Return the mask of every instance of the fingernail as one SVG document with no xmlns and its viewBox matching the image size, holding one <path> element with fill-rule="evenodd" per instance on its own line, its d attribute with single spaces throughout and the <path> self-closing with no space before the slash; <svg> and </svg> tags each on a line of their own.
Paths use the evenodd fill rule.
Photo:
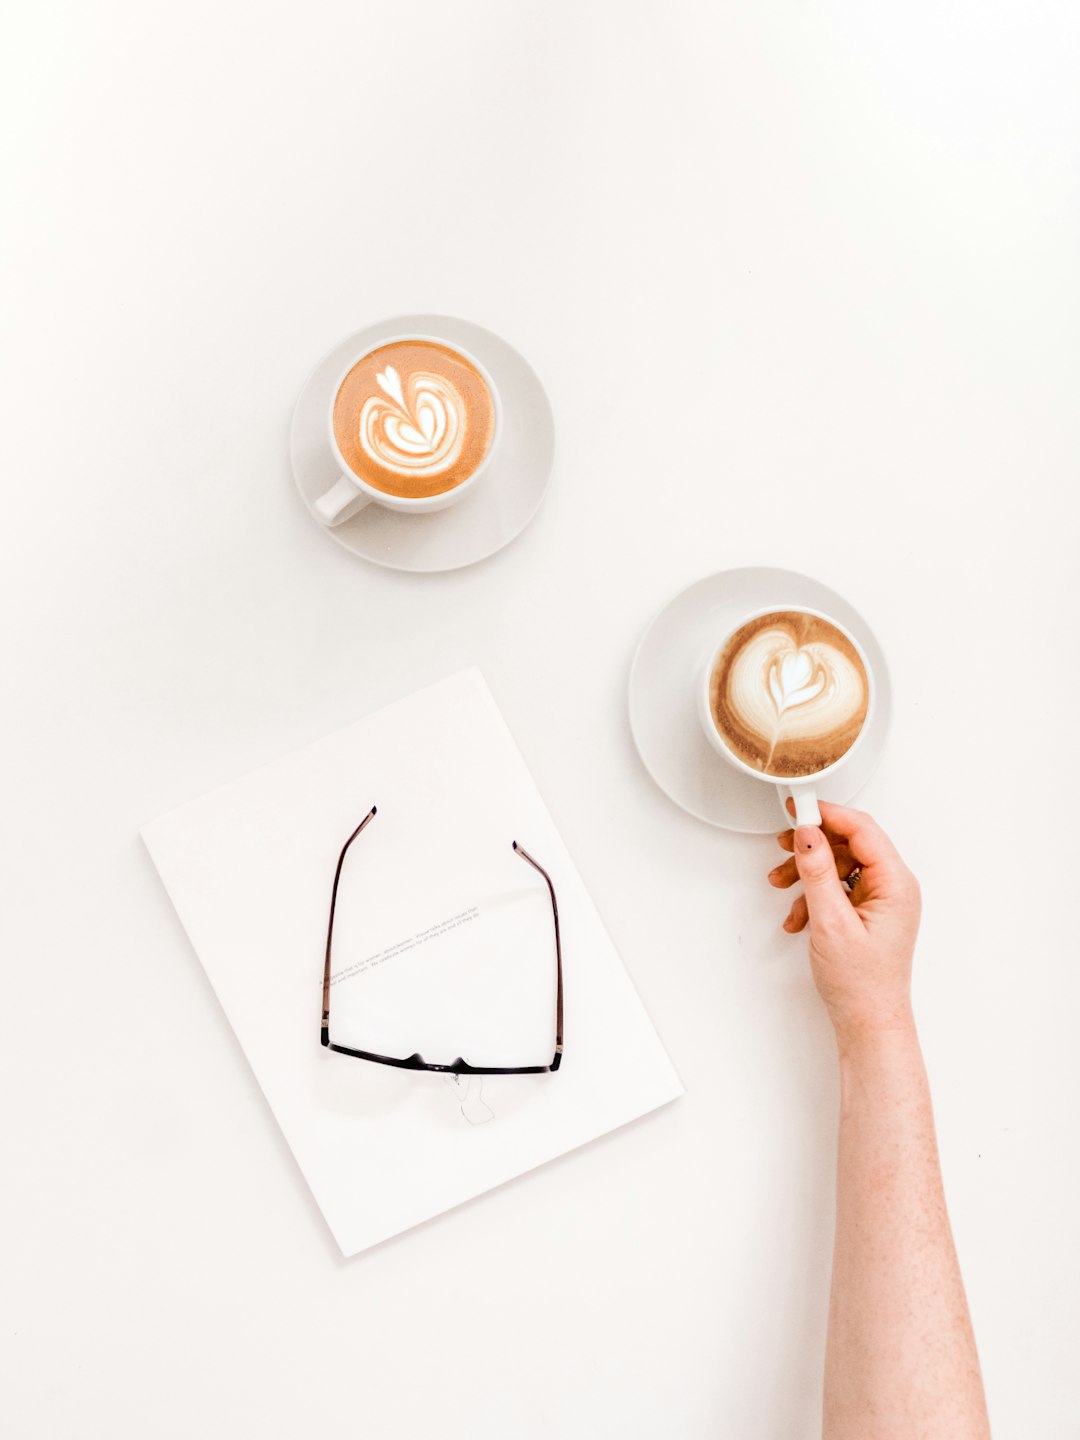
<svg viewBox="0 0 1080 1440">
<path fill-rule="evenodd" d="M 815 827 L 807 826 L 801 826 L 795 830 L 795 845 L 799 850 L 808 852 L 812 850 L 817 842 L 819 833 Z"/>
</svg>

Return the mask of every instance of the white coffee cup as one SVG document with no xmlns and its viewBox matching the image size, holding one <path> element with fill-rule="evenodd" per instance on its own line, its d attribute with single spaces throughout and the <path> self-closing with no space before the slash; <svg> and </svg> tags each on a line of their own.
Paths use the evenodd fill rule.
<svg viewBox="0 0 1080 1440">
<path fill-rule="evenodd" d="M 775 789 L 784 817 L 791 823 L 785 801 L 790 797 L 794 800 L 795 812 L 794 824 L 820 826 L 822 822 L 818 802 L 818 794 L 823 782 L 828 780 L 845 765 L 861 744 L 868 730 L 874 709 L 875 691 L 873 672 L 864 650 L 849 630 L 828 614 L 805 606 L 778 603 L 757 609 L 742 616 L 711 651 L 703 671 L 697 678 L 697 701 L 699 717 L 706 737 L 719 755 L 737 770 Z M 725 648 L 736 632 L 751 621 L 765 615 L 777 612 L 806 614 L 825 621 L 846 637 L 862 661 L 867 679 L 868 702 L 866 714 L 859 733 L 847 751 L 830 765 L 805 777 L 780 777 L 765 774 L 747 764 L 732 752 L 713 720 L 710 691 L 712 674 Z"/>
<path fill-rule="evenodd" d="M 495 453 L 502 430 L 502 407 L 497 389 L 489 373 L 479 360 L 459 345 L 442 338 L 429 335 L 408 334 L 393 336 L 371 344 L 354 354 L 331 388 L 327 422 L 330 447 L 341 473 L 337 482 L 313 504 L 319 519 L 329 526 L 336 526 L 373 503 L 404 513 L 420 514 L 440 510 L 458 502 L 474 487 L 488 467 Z M 441 346 L 459 356 L 479 373 L 490 391 L 494 415 L 494 428 L 487 451 L 475 470 L 457 486 L 436 495 L 416 498 L 393 495 L 369 485 L 344 459 L 336 441 L 333 422 L 334 405 L 342 385 L 354 366 L 376 350 L 401 342 L 424 342 Z"/>
</svg>

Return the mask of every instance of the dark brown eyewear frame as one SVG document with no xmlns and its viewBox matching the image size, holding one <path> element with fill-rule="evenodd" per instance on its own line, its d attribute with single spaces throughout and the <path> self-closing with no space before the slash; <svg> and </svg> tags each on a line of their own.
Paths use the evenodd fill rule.
<svg viewBox="0 0 1080 1440">
<path fill-rule="evenodd" d="M 449 1064 L 428 1063 L 418 1052 L 404 1059 L 351 1048 L 330 1042 L 329 1034 L 332 940 L 338 887 L 344 861 L 349 848 L 378 812 L 374 805 L 345 843 L 338 859 L 333 883 L 326 948 L 322 998 L 321 1044 L 333 1051 L 397 1068 L 461 1075 L 502 1074 L 509 1075 L 551 1073 L 559 1070 L 563 1052 L 563 979 L 558 908 L 553 884 L 546 870 L 515 841 L 512 848 L 541 875 L 547 885 L 552 907 L 555 939 L 557 975 L 556 1022 L 556 1043 L 551 1064 L 516 1067 L 473 1066 L 460 1056 Z"/>
</svg>

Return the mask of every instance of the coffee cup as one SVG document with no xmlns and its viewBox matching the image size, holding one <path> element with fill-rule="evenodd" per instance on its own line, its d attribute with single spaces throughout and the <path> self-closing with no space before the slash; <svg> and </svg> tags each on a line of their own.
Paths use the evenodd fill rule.
<svg viewBox="0 0 1080 1440">
<path fill-rule="evenodd" d="M 697 707 L 704 734 L 717 754 L 734 769 L 774 787 L 786 819 L 788 797 L 794 799 L 795 825 L 821 825 L 818 796 L 823 785 L 845 764 L 864 739 L 874 709 L 874 681 L 871 666 L 861 646 L 845 627 L 823 612 L 796 605 L 774 605 L 743 615 L 711 650 L 696 683 Z"/>
<path fill-rule="evenodd" d="M 403 513 L 422 514 L 456 504 L 477 485 L 496 452 L 502 428 L 502 408 L 495 382 L 481 362 L 460 346 L 431 335 L 401 335 L 369 345 L 354 355 L 332 386 L 328 414 L 328 441 L 341 475 L 335 484 L 313 504 L 317 517 L 330 527 L 342 523 L 369 504 L 378 504 Z"/>
</svg>

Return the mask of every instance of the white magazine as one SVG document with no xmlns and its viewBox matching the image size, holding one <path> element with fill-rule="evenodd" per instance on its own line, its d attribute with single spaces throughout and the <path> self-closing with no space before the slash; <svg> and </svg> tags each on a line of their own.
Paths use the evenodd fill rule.
<svg viewBox="0 0 1080 1440">
<path fill-rule="evenodd" d="M 682 1094 L 682 1087 L 478 668 L 459 672 L 149 823 L 141 833 L 183 925 L 342 1252 L 353 1255 L 647 1113 Z M 556 1073 L 459 1077 L 392 1067 L 332 1051 L 319 1042 L 331 886 L 343 845 L 374 805 L 378 812 L 350 847 L 341 873 L 333 936 L 330 1039 L 399 1059 L 420 1053 L 427 1062 L 517 1066 L 550 1063 L 554 1050 L 556 956 L 552 905 L 542 877 L 512 849 L 515 840 L 549 873 L 557 897 L 563 968 L 564 1052 Z"/>
</svg>

